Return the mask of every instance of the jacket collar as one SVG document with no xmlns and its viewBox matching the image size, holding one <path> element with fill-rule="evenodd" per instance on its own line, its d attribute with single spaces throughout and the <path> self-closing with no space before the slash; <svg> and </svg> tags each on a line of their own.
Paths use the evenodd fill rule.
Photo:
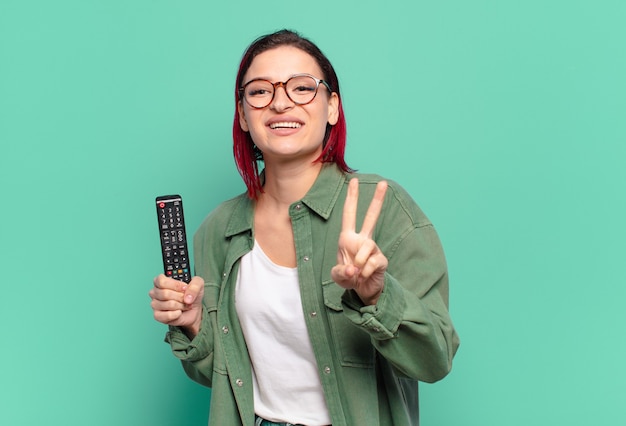
<svg viewBox="0 0 626 426">
<path fill-rule="evenodd" d="M 309 207 L 313 211 L 325 220 L 328 219 L 336 203 L 340 193 L 346 180 L 346 175 L 333 163 L 325 163 L 312 187 L 302 199 L 294 204 L 301 202 Z M 254 218 L 254 200 L 252 200 L 244 193 L 235 200 L 236 204 L 232 215 L 225 232 L 225 237 L 231 237 L 237 234 L 252 230 Z"/>
<path fill-rule="evenodd" d="M 311 188 L 301 201 L 326 221 L 329 217 L 346 180 L 346 175 L 333 163 L 325 163 L 322 168 L 318 177 Z"/>
</svg>

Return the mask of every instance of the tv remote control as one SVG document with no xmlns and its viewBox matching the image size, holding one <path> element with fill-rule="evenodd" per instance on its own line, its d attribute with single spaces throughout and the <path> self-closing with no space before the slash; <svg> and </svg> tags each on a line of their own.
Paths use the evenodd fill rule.
<svg viewBox="0 0 626 426">
<path fill-rule="evenodd" d="M 164 274 L 169 277 L 189 283 L 191 279 L 188 250 L 184 218 L 182 199 L 180 195 L 156 196 L 156 206 L 159 225 L 160 237 L 164 270 Z"/>
</svg>

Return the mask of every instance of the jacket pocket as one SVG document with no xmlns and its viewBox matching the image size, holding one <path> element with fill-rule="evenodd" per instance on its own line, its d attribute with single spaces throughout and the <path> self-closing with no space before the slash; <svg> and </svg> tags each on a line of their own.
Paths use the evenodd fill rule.
<svg viewBox="0 0 626 426">
<path fill-rule="evenodd" d="M 340 361 L 343 366 L 367 368 L 373 368 L 375 360 L 375 350 L 369 335 L 349 320 L 344 314 L 341 298 L 345 290 L 333 281 L 327 281 L 322 283 L 323 294 L 326 311 L 331 330 L 334 346 Z"/>
<path fill-rule="evenodd" d="M 205 283 L 204 288 L 203 304 L 208 312 L 213 312 L 217 310 L 220 294 L 221 288 L 218 284 L 210 283 Z"/>
</svg>

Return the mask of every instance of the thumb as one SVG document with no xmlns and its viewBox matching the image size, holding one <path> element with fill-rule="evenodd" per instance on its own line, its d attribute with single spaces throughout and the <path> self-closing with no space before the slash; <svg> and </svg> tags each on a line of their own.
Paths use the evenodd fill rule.
<svg viewBox="0 0 626 426">
<path fill-rule="evenodd" d="M 202 296 L 204 289 L 204 281 L 200 276 L 196 276 L 192 278 L 189 284 L 185 290 L 184 299 L 184 303 L 189 305 L 195 302 L 198 298 Z"/>
<path fill-rule="evenodd" d="M 340 264 L 334 266 L 331 270 L 331 277 L 333 281 L 342 287 L 346 288 L 350 288 L 354 287 L 354 279 L 359 273 L 359 269 L 355 266 L 351 264 L 344 265 Z"/>
</svg>

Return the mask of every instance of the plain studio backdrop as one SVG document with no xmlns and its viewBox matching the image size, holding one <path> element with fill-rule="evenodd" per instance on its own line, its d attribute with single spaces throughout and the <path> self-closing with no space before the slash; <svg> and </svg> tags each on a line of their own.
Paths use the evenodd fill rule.
<svg viewBox="0 0 626 426">
<path fill-rule="evenodd" d="M 410 192 L 437 227 L 446 251 L 451 277 L 450 311 L 462 341 L 451 375 L 437 385 L 420 385 L 423 426 L 626 425 L 626 308 L 626 78 L 626 3 L 621 0 L 489 1 L 274 1 L 68 0 L 50 1 L 0 0 L 0 184 L 2 189 L 0 263 L 2 269 L 0 379 L 0 425 L 206 425 L 211 392 L 188 380 L 163 339 L 166 327 L 153 321 L 147 293 L 161 268 L 154 197 L 177 192 L 184 197 L 189 235 L 216 204 L 245 190 L 232 160 L 231 128 L 234 111 L 234 77 L 243 51 L 254 38 L 284 27 L 298 30 L 318 44 L 334 64 L 340 78 L 348 124 L 347 162 L 354 168 L 396 179 Z"/>
</svg>

